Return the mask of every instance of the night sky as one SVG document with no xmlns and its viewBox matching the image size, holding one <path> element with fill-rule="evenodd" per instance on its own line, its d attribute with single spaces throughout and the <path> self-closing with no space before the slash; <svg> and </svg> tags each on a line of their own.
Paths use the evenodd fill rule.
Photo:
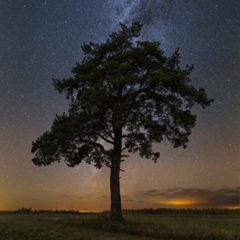
<svg viewBox="0 0 240 240">
<path fill-rule="evenodd" d="M 161 41 L 162 48 L 168 56 L 179 46 L 183 65 L 194 64 L 195 68 L 191 75 L 194 86 L 205 88 L 209 98 L 216 99 L 211 107 L 204 110 L 199 107 L 193 108 L 197 116 L 197 123 L 190 138 L 187 149 L 178 148 L 174 149 L 165 141 L 154 147 L 162 153 L 157 163 L 146 159 L 142 159 L 137 155 L 132 155 L 121 166 L 126 171 L 121 173 L 121 191 L 123 208 L 200 207 L 239 207 L 240 203 L 240 29 L 240 0 L 85 0 L 0 0 L 0 157 L 0 210 L 15 210 L 22 207 L 36 209 L 99 211 L 110 208 L 109 169 L 105 167 L 100 170 L 84 163 L 74 168 L 67 167 L 64 163 L 56 164 L 46 167 L 37 167 L 32 162 L 31 145 L 43 132 L 49 129 L 56 113 L 61 113 L 67 110 L 68 103 L 65 98 L 54 90 L 51 79 L 71 77 L 71 70 L 82 58 L 81 45 L 85 42 L 104 42 L 110 33 L 119 29 L 119 22 L 129 24 L 134 20 L 140 20 L 144 25 L 141 39 Z"/>
</svg>

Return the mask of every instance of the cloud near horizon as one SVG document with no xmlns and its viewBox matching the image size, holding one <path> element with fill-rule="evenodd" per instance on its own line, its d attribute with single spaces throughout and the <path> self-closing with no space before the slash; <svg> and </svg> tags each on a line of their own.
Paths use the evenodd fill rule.
<svg viewBox="0 0 240 240">
<path fill-rule="evenodd" d="M 131 204 L 136 203 L 139 207 L 139 204 L 146 205 L 153 205 L 154 207 L 187 208 L 235 208 L 240 207 L 240 186 L 235 188 L 224 188 L 220 189 L 210 188 L 205 189 L 193 188 L 174 188 L 163 191 L 156 189 L 149 190 L 145 191 L 140 191 L 132 197 L 128 196 L 123 196 L 122 198 L 123 202 L 131 202 Z"/>
</svg>

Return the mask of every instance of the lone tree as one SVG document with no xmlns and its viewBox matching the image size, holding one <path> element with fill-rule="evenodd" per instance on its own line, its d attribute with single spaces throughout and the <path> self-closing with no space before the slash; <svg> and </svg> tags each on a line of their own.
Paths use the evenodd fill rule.
<svg viewBox="0 0 240 240">
<path fill-rule="evenodd" d="M 207 98 L 204 88 L 197 89 L 190 84 L 191 80 L 189 76 L 194 66 L 186 66 L 184 70 L 180 68 L 180 57 L 178 48 L 171 57 L 166 57 L 161 49 L 159 42 L 137 41 L 143 26 L 138 22 L 133 22 L 131 26 L 120 24 L 120 30 L 111 34 L 105 43 L 99 44 L 91 42 L 82 46 L 84 57 L 81 63 L 77 63 L 72 72 L 73 76 L 68 79 L 59 80 L 53 79 L 54 88 L 60 93 L 66 93 L 66 99 L 70 99 L 68 114 L 56 115 L 51 128 L 33 143 L 31 152 L 36 154 L 32 161 L 39 166 L 45 166 L 55 162 L 65 161 L 69 167 L 74 167 L 83 161 L 93 164 L 97 169 L 105 165 L 110 168 L 111 216 L 111 220 L 122 220 L 122 213 L 119 176 L 121 170 L 120 166 L 126 152 L 134 153 L 138 152 L 140 156 L 156 162 L 160 155 L 152 149 L 153 143 L 159 143 L 165 138 L 175 147 L 183 146 L 185 148 L 192 128 L 195 126 L 196 116 L 191 113 L 190 109 L 197 103 L 204 108 L 210 105 L 212 100 Z"/>
</svg>

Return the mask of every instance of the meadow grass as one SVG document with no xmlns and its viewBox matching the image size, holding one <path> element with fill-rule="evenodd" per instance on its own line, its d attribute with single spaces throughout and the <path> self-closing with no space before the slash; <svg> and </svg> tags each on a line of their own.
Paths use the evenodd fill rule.
<svg viewBox="0 0 240 240">
<path fill-rule="evenodd" d="M 94 214 L 73 214 L 45 213 L 41 214 L 37 213 L 24 213 L 2 213 L 0 216 L 0 240 L 86 240 L 93 240 L 97 239 L 106 240 L 138 240 L 156 239 L 187 240 L 240 240 L 240 215 L 198 215 L 176 214 L 155 214 L 133 213 L 124 213 L 125 222 L 113 223 L 109 221 L 108 213 Z"/>
</svg>

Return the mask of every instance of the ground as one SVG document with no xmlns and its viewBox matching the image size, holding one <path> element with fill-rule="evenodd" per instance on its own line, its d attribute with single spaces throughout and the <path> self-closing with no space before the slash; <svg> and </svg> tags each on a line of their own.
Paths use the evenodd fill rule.
<svg viewBox="0 0 240 240">
<path fill-rule="evenodd" d="M 234 214 L 213 214 L 173 213 L 148 213 L 132 211 L 133 212 L 124 212 L 125 221 L 120 223 L 110 223 L 108 213 L 92 214 L 81 214 L 48 212 L 42 213 L 28 213 L 4 212 L 0 213 L 0 240 L 38 240 L 42 239 L 47 240 L 93 240 L 97 239 L 106 240 L 128 240 L 167 239 L 188 240 L 192 239 L 207 240 L 240 240 L 240 217 L 239 212 Z"/>
</svg>

